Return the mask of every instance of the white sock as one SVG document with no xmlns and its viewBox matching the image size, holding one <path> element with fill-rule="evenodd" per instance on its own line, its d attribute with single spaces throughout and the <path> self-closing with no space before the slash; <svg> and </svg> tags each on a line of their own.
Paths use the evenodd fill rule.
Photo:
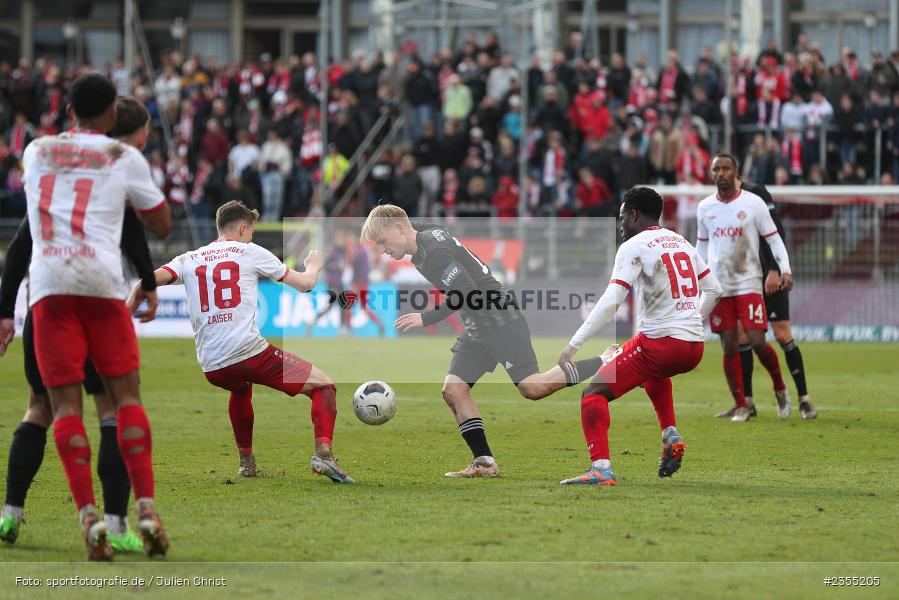
<svg viewBox="0 0 899 600">
<path fill-rule="evenodd" d="M 592 461 L 592 467 L 599 469 L 607 469 L 611 467 L 610 459 L 600 459 Z"/>
<path fill-rule="evenodd" d="M 19 507 L 10 505 L 4 505 L 0 518 L 4 518 L 8 516 L 12 516 L 20 520 L 24 519 L 24 511 L 23 507 Z"/>
<path fill-rule="evenodd" d="M 128 525 L 127 518 L 123 516 L 106 513 L 104 516 L 104 521 L 106 522 L 109 532 L 115 535 L 124 535 L 128 530 Z"/>
<path fill-rule="evenodd" d="M 96 506 L 92 504 L 87 504 L 79 510 L 79 522 L 84 523 L 86 516 L 91 515 L 99 515 L 98 511 Z"/>
<path fill-rule="evenodd" d="M 486 456 L 481 456 L 476 459 L 483 464 L 485 464 L 488 466 L 492 465 L 496 462 L 492 456 L 488 456 L 484 455 Z"/>
</svg>

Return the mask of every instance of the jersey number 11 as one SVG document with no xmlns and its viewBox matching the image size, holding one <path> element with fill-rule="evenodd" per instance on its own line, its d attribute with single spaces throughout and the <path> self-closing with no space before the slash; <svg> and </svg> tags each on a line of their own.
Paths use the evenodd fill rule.
<svg viewBox="0 0 899 600">
<path fill-rule="evenodd" d="M 93 180 L 88 178 L 81 178 L 74 182 L 75 199 L 70 220 L 72 237 L 83 240 L 85 237 L 84 224 L 87 208 L 93 185 Z M 41 236 L 44 241 L 52 241 L 54 237 L 53 222 L 50 210 L 56 179 L 56 174 L 46 174 L 39 179 L 38 186 L 40 191 L 39 208 Z"/>
</svg>

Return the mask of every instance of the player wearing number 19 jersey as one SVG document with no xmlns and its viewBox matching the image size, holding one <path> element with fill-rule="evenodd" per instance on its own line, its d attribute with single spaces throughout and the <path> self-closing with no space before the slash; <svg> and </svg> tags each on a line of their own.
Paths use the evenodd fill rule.
<svg viewBox="0 0 899 600">
<path fill-rule="evenodd" d="M 267 342 L 261 335 L 256 324 L 256 312 L 259 277 L 280 281 L 302 292 L 310 291 L 316 283 L 323 261 L 321 254 L 313 251 L 304 262 L 307 271 L 299 273 L 289 268 L 269 251 L 251 242 L 259 214 L 235 200 L 221 206 L 215 215 L 219 238 L 210 244 L 178 256 L 155 272 L 157 285 L 184 284 L 196 344 L 197 358 L 209 383 L 230 391 L 229 412 L 240 457 L 240 476 L 255 476 L 256 470 L 252 447 L 253 423 L 252 384 L 261 384 L 293 396 L 302 393 L 310 396 L 315 437 L 315 453 L 310 466 L 314 472 L 340 483 L 353 483 L 352 479 L 338 467 L 331 450 L 336 411 L 336 389 L 331 380 L 312 364 Z M 137 285 L 128 304 L 132 310 L 136 308 Z"/>
<path fill-rule="evenodd" d="M 624 241 L 617 253 L 610 283 L 586 320 L 571 339 L 559 362 L 568 361 L 594 331 L 613 318 L 618 307 L 632 290 L 642 308 L 637 318 L 637 335 L 624 344 L 610 362 L 603 365 L 582 393 L 581 410 L 582 423 L 592 464 L 583 475 L 564 480 L 562 484 L 616 485 L 616 479 L 611 467 L 608 438 L 610 420 L 609 402 L 639 386 L 643 386 L 655 409 L 662 432 L 663 449 L 658 472 L 659 477 L 669 477 L 679 469 L 686 445 L 677 431 L 670 377 L 693 370 L 702 359 L 704 332 L 702 319 L 711 312 L 721 293 L 721 285 L 692 245 L 678 234 L 658 226 L 663 204 L 662 198 L 650 188 L 638 187 L 626 192 L 620 210 L 620 231 Z"/>
<path fill-rule="evenodd" d="M 167 236 L 170 226 L 170 211 L 164 197 L 152 179 L 148 163 L 139 150 L 104 135 L 116 124 L 116 91 L 110 81 L 98 73 L 82 75 L 72 85 L 68 112 L 76 127 L 64 134 L 40 138 L 27 147 L 24 156 L 24 180 L 33 248 L 29 275 L 36 358 L 54 410 L 54 439 L 80 516 L 89 559 L 111 560 L 106 527 L 96 509 L 91 476 L 90 451 L 82 418 L 81 383 L 84 379 L 85 360 L 90 356 L 117 411 L 118 443 L 137 499 L 140 531 L 148 554 L 165 554 L 169 543 L 154 507 L 154 478 L 151 451 L 151 429 L 140 400 L 138 380 L 139 354 L 132 319 L 123 301 L 125 296 L 120 246 L 126 198 L 143 216 L 144 224 L 155 233 Z M 156 292 L 146 292 L 154 300 Z"/>
<path fill-rule="evenodd" d="M 711 331 L 720 334 L 724 353 L 724 371 L 737 408 L 730 419 L 738 423 L 750 418 L 750 408 L 746 405 L 742 377 L 742 363 L 739 352 L 738 320 L 743 327 L 751 345 L 772 379 L 780 418 L 788 418 L 791 412 L 791 403 L 780 370 L 776 351 L 764 340 L 768 324 L 762 285 L 762 268 L 759 258 L 759 236 L 767 242 L 781 273 L 780 288 L 789 290 L 792 286 L 792 276 L 786 249 L 764 201 L 758 196 L 736 186 L 737 160 L 728 154 L 718 154 L 712 161 L 712 178 L 719 192 L 700 201 L 697 210 L 697 250 L 704 257 L 724 288 L 723 298 L 710 316 Z"/>
</svg>

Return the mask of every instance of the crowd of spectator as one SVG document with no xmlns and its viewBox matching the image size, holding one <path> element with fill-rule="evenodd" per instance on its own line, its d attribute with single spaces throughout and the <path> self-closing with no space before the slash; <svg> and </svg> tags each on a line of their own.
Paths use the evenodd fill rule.
<svg viewBox="0 0 899 600">
<path fill-rule="evenodd" d="M 399 54 L 388 64 L 381 53 L 356 53 L 342 62 L 329 61 L 327 72 L 327 148 L 321 130 L 319 109 L 325 88 L 313 53 L 282 59 L 263 54 L 258 61 L 229 65 L 173 52 L 165 55 L 154 78 L 139 59 L 129 74 L 122 61 L 104 68 L 122 95 L 133 95 L 149 109 L 153 125 L 146 153 L 156 179 L 177 211 L 208 220 L 223 202 L 237 198 L 259 209 L 265 222 L 312 213 L 328 214 L 356 174 L 349 159 L 382 116 L 387 124 L 375 137 L 373 148 L 386 137 L 389 124 L 401 116 L 407 120 L 402 134 L 379 155 L 347 210 L 359 212 L 379 202 L 395 202 L 413 215 L 518 215 L 522 181 L 527 212 L 536 215 L 614 215 L 621 192 L 638 183 L 707 183 L 710 157 L 724 146 L 724 119 L 733 123 L 733 143 L 744 177 L 765 184 L 871 183 L 879 173 L 883 184 L 899 179 L 899 50 L 887 57 L 875 51 L 866 64 L 848 47 L 834 64 L 826 63 L 820 47 L 803 34 L 787 52 L 772 42 L 757 56 L 730 55 L 732 78 L 714 50 L 706 47 L 693 67 L 684 66 L 673 49 L 660 69 L 651 69 L 641 55 L 630 66 L 619 53 L 606 64 L 585 54 L 580 34 L 575 31 L 546 64 L 535 56 L 523 73 L 493 32 L 482 39 L 471 33 L 457 51 L 446 47 L 430 58 Z M 91 66 L 65 67 L 47 57 L 0 66 L 0 217 L 21 215 L 25 208 L 20 158 L 30 140 L 67 129 L 66 96 L 72 80 Z M 326 203 L 318 195 L 321 184 L 328 190 Z"/>
</svg>

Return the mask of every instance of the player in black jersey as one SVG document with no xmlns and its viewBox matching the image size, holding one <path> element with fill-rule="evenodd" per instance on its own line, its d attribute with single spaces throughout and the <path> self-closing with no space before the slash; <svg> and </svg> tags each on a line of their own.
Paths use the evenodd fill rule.
<svg viewBox="0 0 899 600">
<path fill-rule="evenodd" d="M 436 288 L 446 295 L 445 302 L 423 313 L 409 313 L 399 317 L 394 324 L 403 332 L 437 323 L 455 312 L 461 317 L 465 329 L 452 348 L 453 354 L 441 394 L 454 415 L 462 436 L 472 452 L 473 458 L 468 467 L 460 471 L 446 473 L 446 477 L 495 477 L 500 473 L 487 441 L 482 420 L 470 390 L 485 373 L 494 371 L 498 363 L 503 366 L 523 397 L 536 400 L 592 376 L 603 363 L 601 356 L 577 362 L 566 362 L 540 374 L 527 322 L 514 299 L 493 276 L 488 267 L 446 230 L 436 225 L 412 225 L 403 209 L 390 204 L 374 207 L 362 229 L 361 240 L 373 244 L 378 253 L 385 253 L 398 260 L 409 254 L 418 271 Z"/>
<path fill-rule="evenodd" d="M 28 490 L 42 463 L 48 430 L 53 418 L 49 398 L 40 373 L 35 355 L 31 314 L 29 309 L 23 329 L 24 370 L 30 389 L 29 404 L 22 421 L 13 434 L 8 460 L 6 499 L 0 519 L 0 539 L 9 545 L 16 542 L 23 519 L 24 504 Z M 84 390 L 95 398 L 101 434 L 97 467 L 103 490 L 105 519 L 109 532 L 107 537 L 115 552 L 143 552 L 143 544 L 138 536 L 128 528 L 127 509 L 131 486 L 117 441 L 116 412 L 99 376 L 88 358 L 85 367 Z M 0 284 L 0 357 L 4 354 L 14 332 L 13 317 L 18 290 L 28 271 L 32 249 L 32 240 L 27 215 L 9 246 Z M 133 209 L 127 208 L 124 215 L 121 245 L 124 255 L 130 260 L 141 279 L 144 296 L 148 299 L 147 318 L 151 320 L 156 308 L 156 285 L 152 262 L 142 224 Z M 109 135 L 142 149 L 146 142 L 149 115 L 144 107 L 133 98 L 118 98 L 117 103 L 117 123 Z"/>
<path fill-rule="evenodd" d="M 803 358 L 795 339 L 791 328 L 788 291 L 779 288 L 780 272 L 767 243 L 759 243 L 759 254 L 763 275 L 766 308 L 774 336 L 784 352 L 786 363 L 796 385 L 799 398 L 799 409 L 803 419 L 816 419 L 817 412 L 809 400 Z M 751 412 L 751 416 L 755 416 L 756 410 L 752 398 L 753 353 L 744 332 L 741 332 L 740 345 L 740 353 L 743 370 L 744 393 Z M 763 199 L 782 239 L 786 240 L 785 231 L 770 193 L 763 185 L 738 181 L 738 185 Z"/>
</svg>

